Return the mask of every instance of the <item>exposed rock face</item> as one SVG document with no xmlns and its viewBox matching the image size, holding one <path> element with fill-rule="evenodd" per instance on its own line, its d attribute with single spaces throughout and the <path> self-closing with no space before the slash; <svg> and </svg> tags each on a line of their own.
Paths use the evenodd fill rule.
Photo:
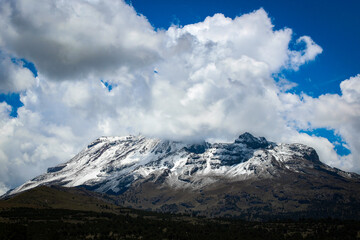
<svg viewBox="0 0 360 240">
<path fill-rule="evenodd" d="M 257 138 L 248 133 L 244 133 L 233 143 L 204 143 L 192 144 L 156 139 L 151 139 L 140 136 L 114 137 L 103 137 L 96 140 L 67 163 L 48 169 L 47 173 L 37 177 L 7 194 L 14 194 L 41 185 L 49 185 L 54 184 L 69 187 L 83 186 L 97 192 L 119 195 L 119 203 L 137 208 L 176 212 L 198 212 L 203 215 L 216 216 L 235 215 L 249 219 L 254 219 L 275 216 L 287 217 L 335 215 L 344 218 L 346 214 L 353 216 L 359 215 L 360 191 L 360 176 L 329 167 L 321 162 L 314 149 L 301 144 L 276 144 L 263 138 Z"/>
<path fill-rule="evenodd" d="M 268 142 L 264 137 L 257 138 L 250 134 L 250 133 L 247 132 L 239 136 L 239 138 L 235 140 L 235 143 L 241 143 L 245 145 L 249 148 L 256 149 L 261 148 L 265 148 L 273 144 L 273 143 Z"/>
</svg>

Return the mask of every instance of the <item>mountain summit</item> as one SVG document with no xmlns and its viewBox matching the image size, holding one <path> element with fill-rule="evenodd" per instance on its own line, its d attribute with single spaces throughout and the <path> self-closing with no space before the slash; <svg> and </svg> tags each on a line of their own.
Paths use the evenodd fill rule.
<svg viewBox="0 0 360 240">
<path fill-rule="evenodd" d="M 80 186 L 97 192 L 118 195 L 119 203 L 127 206 L 152 210 L 176 212 L 197 212 L 204 215 L 215 216 L 236 215 L 254 219 L 258 216 L 283 215 L 296 213 L 300 216 L 308 216 L 305 214 L 322 214 L 337 204 L 341 204 L 341 208 L 333 213 L 342 217 L 350 208 L 356 215 L 359 207 L 353 207 L 355 203 L 360 203 L 360 179 L 359 175 L 332 168 L 322 163 L 314 149 L 301 144 L 278 144 L 268 141 L 262 137 L 258 138 L 248 133 L 243 133 L 232 143 L 209 143 L 205 142 L 194 144 L 135 136 L 115 137 L 102 137 L 94 141 L 68 162 L 48 169 L 46 173 L 31 180 L 6 194 L 12 195 L 40 185 L 59 185 L 67 187 L 75 187 Z"/>
</svg>

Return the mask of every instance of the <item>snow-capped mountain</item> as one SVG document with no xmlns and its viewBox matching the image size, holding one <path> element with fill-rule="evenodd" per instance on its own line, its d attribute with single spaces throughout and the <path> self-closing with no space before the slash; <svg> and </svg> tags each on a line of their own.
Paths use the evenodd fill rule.
<svg viewBox="0 0 360 240">
<path fill-rule="evenodd" d="M 314 149 L 301 144 L 276 144 L 268 141 L 264 138 L 257 138 L 248 133 L 244 133 L 233 143 L 218 143 L 212 144 L 205 142 L 198 144 L 187 144 L 179 142 L 148 138 L 141 136 L 109 137 L 101 137 L 93 142 L 68 162 L 48 169 L 48 172 L 33 179 L 9 193 L 12 194 L 45 184 L 56 184 L 68 187 L 86 186 L 98 192 L 111 193 L 115 194 L 124 192 L 134 182 L 151 177 L 155 181 L 162 179 L 163 183 L 176 188 L 200 188 L 215 182 L 220 178 L 226 178 L 230 180 L 242 180 L 254 178 L 272 178 L 280 175 L 285 172 L 305 173 L 311 169 L 317 168 L 325 170 L 346 178 L 351 178 L 357 175 L 338 170 L 321 163 Z"/>
<path fill-rule="evenodd" d="M 243 216 L 251 212 L 253 217 L 254 209 L 261 209 L 261 215 L 268 210 L 268 214 L 287 212 L 316 212 L 324 206 L 333 206 L 330 204 L 351 204 L 344 209 L 353 208 L 353 203 L 360 203 L 360 179 L 359 175 L 332 168 L 322 163 L 314 149 L 301 144 L 278 144 L 244 133 L 232 143 L 209 143 L 205 142 L 194 144 L 135 136 L 115 137 L 102 137 L 94 141 L 68 162 L 48 169 L 46 173 L 31 180 L 6 194 L 12 195 L 40 185 L 59 185 L 67 187 L 81 186 L 97 192 L 118 195 L 119 203 L 126 206 L 164 211 L 179 212 L 195 211 L 210 216 L 222 216 L 227 214 Z M 326 207 L 322 212 L 329 212 Z M 343 209 L 337 214 L 343 214 Z"/>
</svg>

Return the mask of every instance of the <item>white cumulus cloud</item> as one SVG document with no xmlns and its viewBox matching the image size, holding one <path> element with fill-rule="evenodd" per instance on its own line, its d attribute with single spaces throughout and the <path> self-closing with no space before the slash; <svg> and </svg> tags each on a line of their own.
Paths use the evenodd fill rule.
<svg viewBox="0 0 360 240">
<path fill-rule="evenodd" d="M 296 42 L 298 45 L 303 43 L 304 45 L 305 43 L 305 47 L 303 50 L 299 51 L 290 51 L 291 58 L 290 59 L 290 64 L 293 69 L 298 70 L 299 66 L 303 65 L 305 63 L 314 59 L 318 55 L 322 53 L 323 49 L 318 45 L 308 36 L 303 36 L 299 38 L 298 38 Z"/>
<path fill-rule="evenodd" d="M 346 170 L 359 171 L 360 169 L 360 141 L 357 134 L 360 132 L 360 74 L 357 75 L 341 82 L 340 86 L 342 95 L 334 94 L 328 94 L 322 95 L 317 98 L 313 98 L 306 95 L 302 96 L 302 99 L 298 98 L 291 103 L 291 109 L 288 115 L 296 121 L 298 126 L 305 129 L 324 128 L 334 129 L 345 140 L 351 151 L 350 155 L 340 158 L 328 157 L 323 159 L 331 164 Z"/>
<path fill-rule="evenodd" d="M 20 60 L 12 59 L 7 54 L 1 53 L 1 47 L 0 49 L 0 93 L 19 92 L 28 89 L 36 83 L 36 80 L 31 71 L 23 66 L 25 64 Z"/>
</svg>

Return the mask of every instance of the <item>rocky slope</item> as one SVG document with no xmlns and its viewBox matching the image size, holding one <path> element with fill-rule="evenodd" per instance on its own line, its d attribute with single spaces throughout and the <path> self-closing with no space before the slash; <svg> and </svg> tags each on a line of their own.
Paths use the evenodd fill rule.
<svg viewBox="0 0 360 240">
<path fill-rule="evenodd" d="M 174 212 L 190 212 L 210 216 L 236 215 L 248 219 L 256 219 L 276 216 L 287 217 L 309 217 L 336 216 L 342 218 L 359 218 L 360 188 L 360 178 L 357 174 L 349 173 L 327 166 L 320 161 L 314 149 L 301 144 L 278 144 L 268 141 L 264 138 L 257 138 L 248 133 L 244 133 L 233 143 L 206 143 L 194 144 L 147 138 L 141 136 L 109 137 L 100 137 L 68 162 L 49 169 L 47 173 L 39 176 L 6 194 L 13 194 L 42 185 L 59 185 L 67 187 L 83 186 L 93 191 L 118 195 L 118 203 L 127 206 L 152 210 Z"/>
</svg>

